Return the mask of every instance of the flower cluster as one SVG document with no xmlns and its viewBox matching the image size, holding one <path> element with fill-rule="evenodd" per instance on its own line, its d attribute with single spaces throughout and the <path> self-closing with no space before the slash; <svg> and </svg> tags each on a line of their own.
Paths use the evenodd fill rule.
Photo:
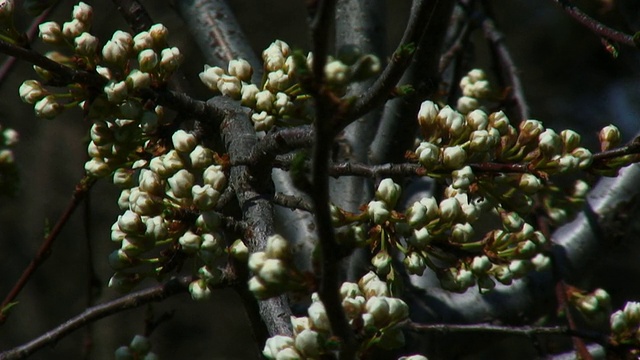
<svg viewBox="0 0 640 360">
<path fill-rule="evenodd" d="M 621 345 L 638 345 L 640 342 L 640 302 L 627 302 L 623 310 L 619 310 L 613 313 L 610 318 L 611 334 L 612 332 L 611 338 L 614 343 Z"/>
<path fill-rule="evenodd" d="M 279 235 L 273 235 L 268 238 L 264 251 L 254 252 L 249 256 L 248 265 L 254 275 L 249 282 L 249 288 L 257 298 L 262 299 L 274 296 L 284 292 L 304 285 L 304 277 L 295 267 L 292 262 L 292 253 L 288 241 Z"/>
<path fill-rule="evenodd" d="M 151 349 L 151 344 L 148 338 L 144 336 L 140 335 L 136 335 L 132 340 L 130 344 L 126 346 L 122 346 L 118 348 L 115 352 L 115 360 L 127 360 L 131 359 L 150 360 L 157 360 L 158 356 L 154 353 L 150 351 Z"/>
<path fill-rule="evenodd" d="M 396 346 L 403 344 L 403 334 L 396 325 L 408 319 L 408 305 L 401 300 L 390 296 L 387 284 L 379 279 L 374 273 L 370 272 L 361 278 L 358 283 L 344 282 L 340 289 L 343 309 L 349 320 L 350 325 L 362 341 L 360 351 L 365 351 L 373 345 Z M 331 331 L 325 308 L 315 292 L 312 296 L 312 302 L 307 311 L 308 317 L 291 317 L 294 337 L 282 336 L 275 336 L 267 340 L 263 352 L 264 356 L 269 359 L 313 359 L 334 350 L 335 344 L 330 341 Z"/>
<path fill-rule="evenodd" d="M 254 71 L 250 64 L 244 59 L 231 60 L 226 71 L 222 68 L 205 65 L 204 71 L 200 73 L 200 79 L 210 90 L 241 101 L 242 105 L 252 108 L 254 112 L 251 117 L 256 131 L 267 131 L 275 125 L 277 119 L 285 125 L 294 125 L 302 123 L 308 123 L 313 120 L 309 102 L 310 96 L 303 91 L 299 83 L 299 74 L 302 68 L 306 71 L 312 64 L 312 53 L 305 56 L 292 52 L 288 44 L 280 40 L 276 40 L 266 49 L 262 53 L 265 73 L 262 84 L 255 84 L 251 82 L 251 77 Z M 362 56 L 358 53 L 347 56 L 343 56 L 344 62 L 338 59 L 329 59 L 325 67 L 326 82 L 337 94 L 344 94 L 348 84 L 368 77 L 378 72 L 380 68 L 379 60 L 373 56 L 369 55 Z"/>
<path fill-rule="evenodd" d="M 199 280 L 190 285 L 192 297 L 204 300 L 210 293 L 207 286 L 219 282 L 223 275 L 214 267 L 215 261 L 225 253 L 224 239 L 220 227 L 220 217 L 214 210 L 219 198 L 228 183 L 222 165 L 217 165 L 214 151 L 197 144 L 195 136 L 179 129 L 172 136 L 172 150 L 147 160 L 139 160 L 133 163 L 130 168 L 120 167 L 113 174 L 113 182 L 122 189 L 118 204 L 124 212 L 113 225 L 111 237 L 113 241 L 120 243 L 120 248 L 110 255 L 111 266 L 117 271 L 109 285 L 126 291 L 146 276 L 158 276 L 170 270 L 171 264 L 169 255 L 178 252 L 184 255 L 196 257 L 203 265 L 198 271 Z M 168 254 L 146 257 L 152 250 L 168 244 Z M 153 270 L 146 272 L 137 268 L 145 264 L 153 266 Z"/>
</svg>

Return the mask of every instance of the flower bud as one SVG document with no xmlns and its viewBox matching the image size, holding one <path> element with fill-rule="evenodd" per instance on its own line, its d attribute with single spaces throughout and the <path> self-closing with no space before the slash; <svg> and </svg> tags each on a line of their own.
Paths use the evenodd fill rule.
<svg viewBox="0 0 640 360">
<path fill-rule="evenodd" d="M 203 186 L 197 185 L 193 185 L 192 190 L 193 204 L 200 210 L 209 210 L 214 208 L 217 204 L 220 194 L 219 192 L 211 187 L 211 185 L 206 184 Z"/>
<path fill-rule="evenodd" d="M 228 72 L 230 75 L 235 77 L 242 81 L 249 82 L 251 78 L 253 71 L 252 67 L 247 60 L 241 59 L 234 59 L 229 62 L 228 67 Z"/>
<path fill-rule="evenodd" d="M 318 332 L 309 329 L 305 329 L 298 333 L 295 337 L 295 346 L 297 350 L 299 350 L 302 355 L 307 358 L 320 358 L 321 348 L 320 341 L 320 337 Z"/>
<path fill-rule="evenodd" d="M 369 298 L 373 296 L 389 296 L 389 291 L 385 282 L 380 280 L 378 276 L 374 272 L 370 271 L 361 278 L 358 282 L 359 286 L 366 298 Z"/>
<path fill-rule="evenodd" d="M 192 254 L 196 252 L 200 248 L 202 241 L 202 237 L 190 231 L 187 231 L 178 239 L 183 251 L 187 253 Z"/>
<path fill-rule="evenodd" d="M 510 123 L 509 119 L 503 111 L 497 111 L 499 112 L 492 113 L 489 117 L 489 122 L 492 128 L 496 128 L 501 136 L 506 134 L 508 131 Z"/>
<path fill-rule="evenodd" d="M 127 85 L 125 81 L 115 82 L 116 81 L 111 81 L 106 84 L 104 88 L 104 93 L 107 95 L 108 101 L 112 103 L 116 103 L 116 104 L 121 102 L 126 98 L 128 94 Z"/>
<path fill-rule="evenodd" d="M 169 30 L 162 24 L 160 23 L 156 23 L 158 24 L 155 24 L 150 27 L 148 32 L 152 38 L 156 46 L 163 46 L 166 42 Z"/>
<path fill-rule="evenodd" d="M 409 274 L 421 276 L 426 268 L 426 264 L 425 260 L 423 256 L 416 252 L 411 252 L 404 258 L 403 262 L 407 271 Z"/>
<path fill-rule="evenodd" d="M 423 131 L 427 131 L 431 130 L 434 125 L 436 125 L 436 119 L 438 115 L 439 111 L 438 107 L 434 102 L 430 101 L 424 101 L 421 105 L 420 109 L 417 116 L 418 117 L 418 121 L 423 130 Z"/>
<path fill-rule="evenodd" d="M 56 100 L 55 95 L 48 95 L 43 98 L 37 101 L 34 105 L 34 109 L 36 116 L 48 119 L 52 119 L 61 113 L 64 109 Z"/>
<path fill-rule="evenodd" d="M 536 176 L 531 174 L 525 173 L 520 178 L 519 182 L 518 187 L 524 191 L 525 193 L 530 195 L 535 193 L 542 189 L 542 184 L 540 180 Z"/>
<path fill-rule="evenodd" d="M 437 118 L 441 126 L 454 136 L 460 135 L 465 129 L 465 120 L 462 114 L 459 113 L 448 106 L 446 106 L 439 111 Z"/>
<path fill-rule="evenodd" d="M 274 92 L 283 91 L 288 88 L 290 83 L 288 75 L 281 70 L 276 70 L 278 71 L 268 73 L 267 80 L 265 87 L 270 90 Z"/>
<path fill-rule="evenodd" d="M 484 152 L 489 150 L 492 144 L 492 140 L 490 136 L 488 131 L 484 130 L 476 130 L 471 133 L 469 138 L 470 142 L 469 145 L 471 151 L 476 152 Z"/>
<path fill-rule="evenodd" d="M 204 71 L 199 74 L 201 80 L 210 90 L 214 91 L 218 91 L 217 83 L 220 77 L 224 75 L 224 70 L 219 67 L 211 67 L 205 64 Z"/>
<path fill-rule="evenodd" d="M 202 280 L 195 280 L 189 284 L 189 291 L 191 295 L 193 300 L 200 301 L 207 300 L 211 298 L 211 291 L 208 287 L 206 281 Z"/>
<path fill-rule="evenodd" d="M 461 96 L 457 101 L 457 103 L 456 108 L 459 113 L 463 114 L 467 114 L 477 109 L 481 106 L 480 105 L 477 99 L 473 97 L 465 96 Z"/>
<path fill-rule="evenodd" d="M 133 91 L 150 87 L 151 83 L 151 77 L 149 73 L 143 72 L 137 69 L 135 69 L 130 72 L 125 81 L 127 85 L 128 89 Z"/>
<path fill-rule="evenodd" d="M 183 57 L 177 47 L 173 47 L 171 48 L 167 48 L 163 49 L 161 53 L 161 57 L 159 66 L 167 73 L 171 73 L 177 69 L 181 63 L 183 59 Z"/>
<path fill-rule="evenodd" d="M 459 223 L 452 226 L 451 236 L 454 241 L 458 243 L 465 243 L 470 241 L 474 233 L 474 229 L 470 223 Z"/>
<path fill-rule="evenodd" d="M 183 161 L 178 152 L 174 149 L 169 151 L 162 159 L 162 163 L 165 169 L 167 175 L 172 174 L 182 169 L 184 169 L 185 165 Z"/>
<path fill-rule="evenodd" d="M 452 222 L 456 220 L 460 215 L 462 211 L 459 201 L 455 198 L 448 198 L 439 203 L 440 219 L 444 222 Z"/>
<path fill-rule="evenodd" d="M 85 171 L 90 175 L 96 177 L 103 177 L 109 175 L 111 172 L 109 165 L 104 162 L 103 159 L 95 157 L 97 158 L 93 158 L 85 163 Z"/>
<path fill-rule="evenodd" d="M 147 337 L 140 335 L 135 335 L 135 336 L 129 345 L 130 349 L 139 354 L 145 354 L 149 352 L 151 348 L 151 343 Z"/>
<path fill-rule="evenodd" d="M 138 214 L 142 216 L 148 216 L 157 215 L 158 212 L 162 210 L 160 206 L 162 203 L 157 202 L 151 194 L 141 191 L 137 188 L 132 188 L 130 194 L 129 201 L 131 210 Z"/>
<path fill-rule="evenodd" d="M 84 32 L 86 32 L 89 28 L 88 24 L 82 22 L 77 19 L 73 19 L 73 20 L 69 22 L 65 22 L 62 27 L 62 33 L 66 38 L 71 39 L 75 38 L 79 36 Z"/>
<path fill-rule="evenodd" d="M 127 210 L 124 214 L 119 216 L 117 224 L 119 229 L 124 232 L 128 234 L 137 234 L 141 233 L 145 231 L 146 227 L 140 216 L 133 211 Z"/>
<path fill-rule="evenodd" d="M 150 33 L 146 31 L 142 31 L 133 37 L 133 51 L 140 53 L 145 50 L 153 48 L 154 44 L 154 40 L 150 34 Z"/>
<path fill-rule="evenodd" d="M 120 66 L 124 65 L 128 58 L 128 52 L 126 47 L 122 43 L 110 40 L 103 46 L 102 53 L 103 59 L 107 62 Z"/>
<path fill-rule="evenodd" d="M 382 276 L 386 276 L 391 269 L 391 263 L 392 259 L 390 255 L 385 251 L 381 250 L 373 257 L 371 261 L 372 265 L 376 268 L 376 273 Z"/>
<path fill-rule="evenodd" d="M 326 62 L 324 70 L 325 78 L 328 84 L 336 86 L 342 86 L 347 84 L 350 76 L 350 70 L 348 66 L 338 60 Z"/>
<path fill-rule="evenodd" d="M 426 227 L 424 227 L 413 231 L 413 235 L 409 238 L 409 242 L 414 245 L 420 248 L 424 248 L 430 243 L 432 239 L 431 235 Z"/>
<path fill-rule="evenodd" d="M 251 119 L 254 124 L 255 131 L 267 131 L 271 129 L 275 123 L 275 117 L 271 115 L 264 111 L 259 112 L 261 113 L 256 113 L 252 114 Z"/>
<path fill-rule="evenodd" d="M 271 92 L 267 90 L 259 91 L 255 96 L 255 105 L 257 111 L 264 111 L 269 112 L 272 108 L 275 100 L 275 96 Z"/>
<path fill-rule="evenodd" d="M 240 98 L 241 94 L 241 84 L 240 80 L 236 77 L 228 75 L 223 75 L 218 78 L 217 85 L 218 90 L 224 95 L 232 98 L 236 99 Z"/>
<path fill-rule="evenodd" d="M 623 333 L 628 327 L 627 323 L 626 318 L 622 310 L 618 310 L 611 315 L 610 320 L 610 324 L 612 332 L 615 334 Z"/>
<path fill-rule="evenodd" d="M 235 258 L 240 261 L 246 262 L 248 260 L 249 256 L 249 251 L 247 247 L 242 240 L 238 239 L 236 239 L 229 248 L 229 254 L 230 254 Z"/>
<path fill-rule="evenodd" d="M 385 222 L 389 217 L 390 213 L 385 202 L 381 201 L 372 201 L 368 204 L 367 211 L 372 222 L 376 224 L 381 224 Z"/>
<path fill-rule="evenodd" d="M 73 18 L 85 24 L 90 25 L 92 21 L 93 14 L 93 10 L 91 6 L 83 2 L 79 2 L 78 4 L 74 6 L 72 14 Z"/>
<path fill-rule="evenodd" d="M 15 7 L 14 0 L 0 0 L 0 22 L 5 22 L 11 19 L 12 19 Z"/>
<path fill-rule="evenodd" d="M 279 115 L 284 115 L 292 111 L 294 106 L 293 102 L 292 102 L 287 94 L 283 92 L 277 92 L 276 95 L 276 99 L 273 104 L 275 112 Z"/>
<path fill-rule="evenodd" d="M 260 90 L 255 84 L 242 84 L 241 93 L 241 105 L 253 108 L 256 104 L 256 97 Z"/>
<path fill-rule="evenodd" d="M 35 80 L 27 80 L 22 83 L 19 89 L 19 93 L 21 98 L 24 102 L 29 104 L 33 104 L 40 100 L 44 97 L 49 94 L 42 86 L 41 83 Z"/>
<path fill-rule="evenodd" d="M 186 153 L 190 152 L 194 149 L 197 144 L 197 140 L 195 136 L 183 130 L 179 130 L 174 132 L 172 136 L 172 142 L 175 150 L 182 153 Z"/>
<path fill-rule="evenodd" d="M 479 109 L 477 109 L 470 112 L 466 117 L 466 122 L 472 129 L 477 130 L 486 130 L 489 123 L 488 117 L 486 113 Z"/>
<path fill-rule="evenodd" d="M 192 189 L 194 185 L 194 175 L 188 171 L 184 169 L 182 169 L 172 176 L 167 181 L 174 195 L 180 198 L 186 198 L 192 196 Z"/>
<path fill-rule="evenodd" d="M 599 133 L 599 139 L 601 146 L 601 151 L 609 150 L 619 145 L 621 140 L 621 134 L 619 130 L 615 125 L 609 125 L 601 129 Z"/>
<path fill-rule="evenodd" d="M 124 293 L 128 292 L 131 290 L 139 283 L 143 280 L 143 277 L 138 274 L 133 273 L 116 272 L 110 279 L 108 285 L 109 287 L 114 289 L 119 292 Z"/>
<path fill-rule="evenodd" d="M 389 305 L 386 297 L 371 296 L 367 301 L 365 305 L 365 310 L 373 317 L 375 325 L 380 328 L 388 325 L 389 317 Z"/>
<path fill-rule="evenodd" d="M 386 299 L 387 303 L 389 306 L 389 319 L 390 323 L 397 323 L 403 321 L 407 319 L 409 315 L 409 308 L 407 304 L 402 300 L 398 298 L 390 297 Z"/>
<path fill-rule="evenodd" d="M 571 152 L 571 155 L 576 158 L 577 158 L 578 162 L 578 166 L 581 170 L 582 169 L 588 168 L 591 164 L 593 160 L 593 156 L 591 152 L 587 149 L 582 147 L 578 147 Z"/>
<path fill-rule="evenodd" d="M 385 202 L 392 210 L 395 206 L 400 196 L 401 189 L 400 185 L 394 183 L 392 179 L 386 178 L 381 181 L 376 191 L 375 196 L 378 199 Z"/>
<path fill-rule="evenodd" d="M 268 258 L 277 259 L 286 259 L 290 257 L 290 249 L 288 241 L 280 235 L 276 234 L 269 237 L 268 236 L 267 243 L 265 248 L 265 252 Z"/>
<path fill-rule="evenodd" d="M 468 189 L 471 184 L 475 178 L 470 166 L 465 166 L 458 170 L 454 170 L 452 173 L 452 178 L 453 182 L 452 184 L 453 188 L 458 189 Z"/>
<path fill-rule="evenodd" d="M 439 149 L 437 145 L 427 142 L 421 142 L 415 152 L 419 159 L 420 164 L 426 168 L 428 168 L 438 163 L 439 156 Z"/>
<path fill-rule="evenodd" d="M 310 324 L 312 329 L 322 331 L 327 331 L 327 333 L 331 329 L 328 317 L 324 306 L 321 302 L 317 301 L 312 303 L 307 310 L 309 317 Z"/>
<path fill-rule="evenodd" d="M 275 360 L 278 353 L 284 349 L 294 347 L 294 341 L 291 337 L 279 335 L 277 335 L 267 339 L 263 352 L 264 356 L 269 359 Z"/>
<path fill-rule="evenodd" d="M 150 49 L 143 49 L 138 55 L 138 59 L 140 71 L 147 72 L 153 72 L 156 67 L 158 63 L 158 58 L 157 54 L 154 50 Z"/>
<path fill-rule="evenodd" d="M 204 170 L 203 175 L 203 179 L 204 183 L 210 185 L 215 189 L 219 191 L 222 191 L 226 185 L 227 181 L 225 174 L 222 170 L 222 166 L 218 165 L 211 165 Z"/>
<path fill-rule="evenodd" d="M 565 129 L 560 134 L 564 147 L 564 152 L 571 152 L 579 146 L 581 139 L 580 135 L 576 132 L 569 129 Z"/>
<path fill-rule="evenodd" d="M 45 22 L 39 25 L 39 35 L 43 42 L 50 44 L 54 44 L 54 45 L 62 43 L 64 41 L 62 32 L 61 28 L 59 24 L 53 21 L 48 21 L 50 22 Z"/>
<path fill-rule="evenodd" d="M 443 151 L 442 156 L 442 161 L 445 166 L 450 169 L 457 169 L 461 168 L 464 164 L 467 156 L 465 150 L 460 146 L 457 145 L 455 146 L 446 147 Z"/>
<path fill-rule="evenodd" d="M 561 152 L 562 144 L 561 138 L 551 129 L 547 129 L 539 135 L 539 147 L 542 153 L 546 156 L 550 158 L 560 153 Z"/>
<path fill-rule="evenodd" d="M 264 66 L 266 71 L 276 71 L 282 68 L 285 64 L 286 58 L 289 54 L 290 50 L 288 45 L 280 40 L 275 40 L 268 48 L 263 51 L 262 56 L 264 62 Z"/>
<path fill-rule="evenodd" d="M 76 52 L 81 55 L 90 56 L 94 55 L 97 49 L 98 43 L 98 39 L 92 35 L 84 31 L 82 34 L 74 39 L 75 49 Z"/>
</svg>

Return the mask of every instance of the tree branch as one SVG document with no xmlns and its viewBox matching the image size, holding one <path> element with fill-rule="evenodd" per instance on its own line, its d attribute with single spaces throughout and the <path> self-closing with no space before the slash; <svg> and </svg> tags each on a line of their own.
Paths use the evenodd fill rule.
<svg viewBox="0 0 640 360">
<path fill-rule="evenodd" d="M 171 296 L 187 292 L 189 283 L 192 281 L 191 277 L 183 277 L 181 278 L 175 278 L 164 284 L 136 292 L 108 302 L 87 309 L 80 314 L 70 319 L 64 323 L 25 344 L 10 350 L 0 353 L 0 359 L 5 360 L 12 360 L 25 358 L 44 347 L 55 343 L 72 332 L 86 325 L 108 316 L 130 309 L 136 308 L 151 302 L 156 302 L 161 301 Z M 214 286 L 216 288 L 220 288 L 228 286 L 228 282 L 224 281 Z"/>
<path fill-rule="evenodd" d="M 41 245 L 36 254 L 6 297 L 0 306 L 0 324 L 4 323 L 7 318 L 6 307 L 16 298 L 35 272 L 39 266 L 41 266 L 51 254 L 53 245 L 58 236 L 69 220 L 71 216 L 84 199 L 97 180 L 91 177 L 85 177 L 77 184 L 71 200 L 51 231 L 46 235 Z"/>
</svg>

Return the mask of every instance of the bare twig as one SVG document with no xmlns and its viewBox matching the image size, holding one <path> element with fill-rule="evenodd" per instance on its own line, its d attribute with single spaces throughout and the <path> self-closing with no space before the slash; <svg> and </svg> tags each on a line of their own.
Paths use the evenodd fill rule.
<svg viewBox="0 0 640 360">
<path fill-rule="evenodd" d="M 54 344 L 72 332 L 105 317 L 127 310 L 139 307 L 151 302 L 156 302 L 161 301 L 171 296 L 187 292 L 191 277 L 185 277 L 181 278 L 175 278 L 164 284 L 136 292 L 96 306 L 87 309 L 80 314 L 68 320 L 64 323 L 27 343 L 10 350 L 0 353 L 0 360 L 13 360 L 26 358 L 37 351 L 48 345 Z M 229 285 L 228 281 L 224 281 L 212 287 L 216 288 L 222 288 Z"/>
<path fill-rule="evenodd" d="M 39 266 L 41 266 L 51 253 L 53 245 L 58 236 L 78 206 L 82 202 L 89 191 L 96 181 L 96 179 L 91 177 L 85 177 L 77 184 L 71 200 L 51 231 L 47 234 L 36 254 L 6 297 L 0 306 L 0 324 L 5 322 L 8 314 L 2 312 L 18 295 Z"/>
<path fill-rule="evenodd" d="M 313 206 L 305 199 L 301 197 L 280 193 L 276 193 L 273 197 L 274 204 L 278 205 L 292 209 L 297 209 L 306 211 L 311 212 L 313 211 Z"/>
<path fill-rule="evenodd" d="M 139 1 L 135 0 L 112 0 L 117 9 L 135 33 L 138 33 L 149 29 L 154 23 L 150 16 Z"/>
<path fill-rule="evenodd" d="M 570 16 L 599 36 L 625 45 L 637 47 L 632 36 L 609 27 L 594 19 L 583 12 L 568 0 L 552 0 L 561 6 Z"/>
</svg>

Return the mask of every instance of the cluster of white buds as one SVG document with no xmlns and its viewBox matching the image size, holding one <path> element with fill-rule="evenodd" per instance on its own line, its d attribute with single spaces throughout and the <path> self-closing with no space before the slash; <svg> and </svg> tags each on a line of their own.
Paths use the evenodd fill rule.
<svg viewBox="0 0 640 360">
<path fill-rule="evenodd" d="M 292 254 L 288 241 L 280 235 L 276 234 L 269 237 L 264 251 L 255 252 L 249 255 L 248 266 L 254 275 L 249 281 L 248 287 L 257 298 L 262 299 L 274 296 L 289 290 L 292 285 L 301 280 L 301 275 L 296 269 L 292 262 Z"/>
<path fill-rule="evenodd" d="M 151 349 L 151 344 L 148 338 L 144 336 L 140 335 L 136 335 L 132 340 L 130 344 L 126 346 L 122 346 L 118 348 L 115 352 L 115 360 L 128 360 L 132 359 L 149 360 L 157 360 L 158 356 L 154 353 L 150 351 Z"/>
<path fill-rule="evenodd" d="M 223 276 L 213 263 L 226 252 L 224 239 L 220 227 L 220 217 L 214 210 L 219 198 L 227 183 L 227 179 L 222 166 L 216 164 L 216 159 L 213 151 L 198 144 L 195 136 L 179 129 L 172 136 L 173 149 L 150 160 L 137 160 L 128 168 L 121 167 L 113 172 L 113 183 L 122 189 L 118 204 L 124 213 L 112 227 L 112 240 L 120 243 L 120 248 L 110 255 L 110 264 L 117 272 L 115 276 L 121 276 L 124 270 L 136 271 L 139 265 L 150 264 L 154 266 L 157 273 L 164 270 L 160 259 L 147 259 L 143 257 L 156 247 L 171 244 L 177 244 L 182 252 L 191 256 L 196 256 L 204 265 L 198 271 L 198 279 L 190 285 L 191 296 L 196 299 L 206 299 L 210 294 L 208 286 L 218 283 Z M 184 217 L 180 213 L 191 212 L 193 216 Z M 242 252 L 238 245 L 234 245 L 235 252 Z"/>
<path fill-rule="evenodd" d="M 401 345 L 403 337 L 402 332 L 395 326 L 408 318 L 409 310 L 407 304 L 400 299 L 391 297 L 386 283 L 381 280 L 373 272 L 369 272 L 356 283 L 345 282 L 341 285 L 340 292 L 343 308 L 350 324 L 357 333 L 363 344 L 360 351 L 365 351 L 374 342 L 370 340 L 377 336 L 381 342 L 386 336 L 394 339 L 396 345 Z M 326 309 L 315 292 L 312 296 L 312 302 L 307 311 L 308 317 L 292 317 L 293 337 L 281 336 L 275 336 L 267 340 L 262 354 L 268 359 L 316 359 L 329 352 L 335 350 L 330 340 L 331 330 Z"/>
<path fill-rule="evenodd" d="M 467 75 L 463 77 L 460 82 L 460 87 L 463 96 L 460 99 L 464 99 L 463 104 L 468 98 L 475 99 L 485 99 L 491 94 L 491 86 L 484 71 L 479 69 L 470 70 Z M 461 101 L 459 100 L 458 107 L 460 111 L 466 114 L 471 111 L 464 111 L 465 106 L 460 107 Z M 469 110 L 475 110 L 476 106 Z"/>
<path fill-rule="evenodd" d="M 610 324 L 612 340 L 619 344 L 632 344 L 636 345 L 640 344 L 640 302 L 627 302 L 625 305 L 623 310 L 619 310 L 613 313 L 610 317 Z"/>
</svg>

